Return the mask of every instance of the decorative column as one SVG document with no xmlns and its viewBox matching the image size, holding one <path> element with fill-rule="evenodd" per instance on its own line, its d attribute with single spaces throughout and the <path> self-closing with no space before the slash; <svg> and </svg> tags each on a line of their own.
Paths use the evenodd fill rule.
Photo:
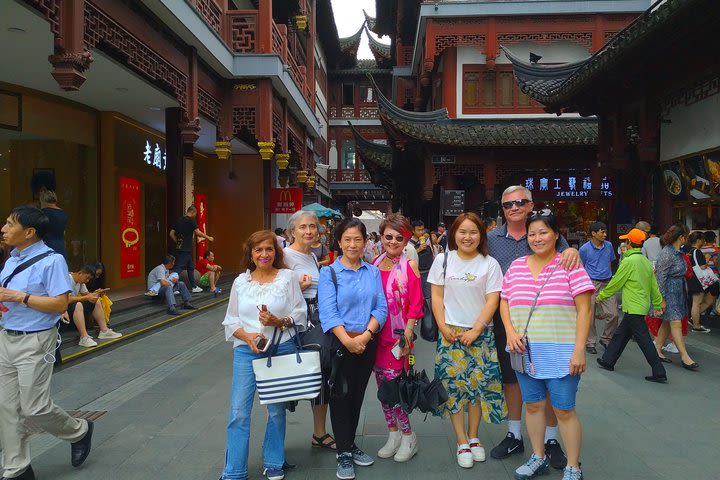
<svg viewBox="0 0 720 480">
<path fill-rule="evenodd" d="M 54 37 L 54 53 L 47 58 L 53 66 L 52 75 L 62 90 L 71 91 L 77 91 L 87 78 L 83 74 L 93 60 L 92 54 L 85 48 L 84 37 L 84 22 L 85 0 L 62 0 L 60 23 L 59 27 L 60 33 Z"/>
<path fill-rule="evenodd" d="M 182 152 L 182 139 L 180 135 L 180 123 L 182 112 L 179 107 L 174 107 L 165 109 L 165 128 L 167 163 L 166 175 L 167 187 L 167 218 L 170 225 L 184 215 L 184 162 Z"/>
</svg>

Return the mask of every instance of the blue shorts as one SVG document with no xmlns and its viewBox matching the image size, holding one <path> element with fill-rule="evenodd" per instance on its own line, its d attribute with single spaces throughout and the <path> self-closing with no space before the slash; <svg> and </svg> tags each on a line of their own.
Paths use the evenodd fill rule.
<svg viewBox="0 0 720 480">
<path fill-rule="evenodd" d="M 576 402 L 576 396 L 580 379 L 580 375 L 568 375 L 564 377 L 555 379 L 536 379 L 526 374 L 516 373 L 518 381 L 522 394 L 522 398 L 525 403 L 531 403 L 544 401 L 549 391 L 551 405 L 556 409 L 561 410 L 571 410 L 575 408 Z"/>
</svg>

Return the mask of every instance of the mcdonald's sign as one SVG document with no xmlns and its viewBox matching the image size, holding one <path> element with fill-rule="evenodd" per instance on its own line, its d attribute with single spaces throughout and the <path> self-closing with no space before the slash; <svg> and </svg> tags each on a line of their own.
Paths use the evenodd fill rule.
<svg viewBox="0 0 720 480">
<path fill-rule="evenodd" d="M 301 209 L 302 205 L 302 188 L 270 188 L 270 212 L 276 214 L 291 214 Z"/>
</svg>

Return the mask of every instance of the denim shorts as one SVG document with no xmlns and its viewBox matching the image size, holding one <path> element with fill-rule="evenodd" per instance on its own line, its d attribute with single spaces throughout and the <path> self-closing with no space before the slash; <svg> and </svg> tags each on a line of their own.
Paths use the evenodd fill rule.
<svg viewBox="0 0 720 480">
<path fill-rule="evenodd" d="M 575 408 L 576 402 L 576 396 L 580 379 L 580 375 L 568 375 L 562 378 L 544 379 L 536 379 L 526 374 L 516 373 L 518 381 L 522 394 L 522 398 L 525 403 L 531 403 L 543 401 L 549 391 L 551 405 L 558 410 L 570 410 Z"/>
</svg>

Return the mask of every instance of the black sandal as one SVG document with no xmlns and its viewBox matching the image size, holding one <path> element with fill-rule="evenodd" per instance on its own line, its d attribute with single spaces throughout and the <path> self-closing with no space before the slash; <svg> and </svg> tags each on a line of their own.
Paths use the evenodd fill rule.
<svg viewBox="0 0 720 480">
<path fill-rule="evenodd" d="M 664 363 L 672 363 L 674 362 L 670 359 L 666 357 L 659 357 L 660 361 Z"/>
<path fill-rule="evenodd" d="M 328 433 L 321 437 L 318 437 L 312 434 L 312 448 L 323 448 L 331 450 L 336 450 L 336 443 L 332 435 Z M 331 439 L 331 441 L 326 443 L 326 439 Z"/>
</svg>

